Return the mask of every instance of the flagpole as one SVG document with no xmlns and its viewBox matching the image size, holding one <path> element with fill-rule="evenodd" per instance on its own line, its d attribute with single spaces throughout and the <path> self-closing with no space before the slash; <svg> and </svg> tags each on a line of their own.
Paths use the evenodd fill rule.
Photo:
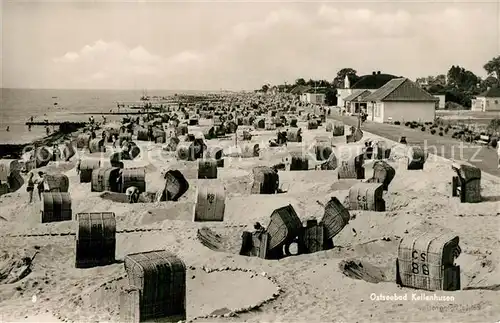
<svg viewBox="0 0 500 323">
<path fill-rule="evenodd" d="M 238 124 L 237 119 L 237 113 L 235 108 L 234 117 L 234 121 L 237 125 Z M 235 147 L 239 146 L 238 145 L 237 134 L 237 130 L 235 133 Z"/>
<path fill-rule="evenodd" d="M 360 129 L 361 121 L 360 117 L 361 113 L 360 98 L 359 96 L 357 100 L 358 102 L 358 126 L 357 124 L 358 129 Z"/>
</svg>

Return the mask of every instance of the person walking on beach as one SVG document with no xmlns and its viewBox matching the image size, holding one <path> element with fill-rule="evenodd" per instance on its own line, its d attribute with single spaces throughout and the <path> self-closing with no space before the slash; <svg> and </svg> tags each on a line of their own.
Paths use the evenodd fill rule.
<svg viewBox="0 0 500 323">
<path fill-rule="evenodd" d="M 6 131 L 9 132 L 10 130 L 10 126 L 7 126 Z"/>
<path fill-rule="evenodd" d="M 33 201 L 33 195 L 35 184 L 33 179 L 34 175 L 34 173 L 32 172 L 30 172 L 28 178 L 27 189 L 26 189 L 29 195 L 29 203 L 32 203 Z"/>
</svg>

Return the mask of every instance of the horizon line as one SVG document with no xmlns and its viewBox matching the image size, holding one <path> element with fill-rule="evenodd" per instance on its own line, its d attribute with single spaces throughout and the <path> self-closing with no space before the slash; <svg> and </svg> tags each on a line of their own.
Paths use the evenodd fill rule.
<svg viewBox="0 0 500 323">
<path fill-rule="evenodd" d="M 8 90 L 78 90 L 101 91 L 159 91 L 164 91 L 187 92 L 195 92 L 193 91 L 202 92 L 234 92 L 249 91 L 253 91 L 257 89 L 252 90 L 248 90 L 242 89 L 238 90 L 222 89 L 215 89 L 211 90 L 201 89 L 178 89 L 156 88 L 135 89 L 131 88 L 45 88 L 23 87 L 0 87 L 0 91 L 5 89 Z"/>
</svg>

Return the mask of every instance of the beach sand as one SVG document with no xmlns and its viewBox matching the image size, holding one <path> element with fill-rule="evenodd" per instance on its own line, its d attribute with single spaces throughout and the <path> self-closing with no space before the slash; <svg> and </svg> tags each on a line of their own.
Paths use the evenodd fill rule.
<svg viewBox="0 0 500 323">
<path fill-rule="evenodd" d="M 265 148 L 261 158 L 234 159 L 218 170 L 220 180 L 224 182 L 227 192 L 225 220 L 221 223 L 192 223 L 192 213 L 198 181 L 196 177 L 196 163 L 178 162 L 172 153 L 164 153 L 162 158 L 129 162 L 147 168 L 148 192 L 162 186 L 161 170 L 170 168 L 191 169 L 186 176 L 191 185 L 188 191 L 178 202 L 124 204 L 101 198 L 102 193 L 90 193 L 90 183 L 80 184 L 73 164 L 51 166 L 54 171 L 59 167 L 69 177 L 73 213 L 113 211 L 116 215 L 118 230 L 151 230 L 117 234 L 116 258 L 121 261 L 128 253 L 164 249 L 175 252 L 190 268 L 187 275 L 187 318 L 203 322 L 225 321 L 230 322 L 339 322 L 466 321 L 491 322 L 500 320 L 500 202 L 499 179 L 483 173 L 482 194 L 487 200 L 478 204 L 461 204 L 458 199 L 451 197 L 452 162 L 432 155 L 422 171 L 409 171 L 404 168 L 404 147 L 396 145 L 391 163 L 396 169 L 396 175 L 384 196 L 387 212 L 351 211 L 351 221 L 334 240 L 336 248 L 326 251 L 290 257 L 277 261 L 237 255 L 242 230 L 250 231 L 257 220 L 267 227 L 271 211 L 291 203 L 301 219 L 315 217 L 319 220 L 324 212 L 316 201 L 326 202 L 332 195 L 344 200 L 353 181 L 337 179 L 337 171 L 279 171 L 280 181 L 289 191 L 283 195 L 249 195 L 252 169 L 256 165 L 279 163 L 284 153 L 272 153 L 273 148 Z M 0 284 L 0 321 L 112 321 L 119 322 L 119 292 L 126 282 L 124 266 L 120 263 L 91 269 L 75 269 L 75 221 L 40 224 L 40 201 L 27 205 L 28 196 L 24 187 L 17 192 L 0 196 L 0 252 L 13 256 L 23 253 L 31 254 L 36 250 L 32 273 L 14 284 Z M 454 301 L 411 301 L 412 293 L 434 293 L 399 287 L 395 284 L 395 263 L 400 238 L 413 230 L 441 229 L 451 229 L 459 235 L 462 253 L 456 262 L 461 265 L 461 285 L 471 289 L 452 292 L 436 291 L 438 295 L 454 296 Z M 347 259 L 363 265 L 367 274 L 377 272 L 381 281 L 374 283 L 348 277 L 341 268 Z M 228 244 L 219 250 L 211 250 L 197 240 L 197 229 L 206 226 L 226 239 Z M 203 318 L 213 313 L 224 313 L 260 304 L 260 308 L 225 318 Z M 409 295 L 409 301 L 371 301 L 371 294 L 394 295 Z M 304 140 L 309 143 L 317 136 L 329 135 L 323 126 L 316 130 L 304 130 Z M 274 131 L 261 131 L 251 142 L 265 143 L 274 135 Z M 158 152 L 162 146 L 136 141 L 143 151 Z M 233 140 L 209 140 L 208 146 L 231 147 Z M 206 273 L 202 268 L 239 268 L 247 271 L 223 270 L 219 272 Z M 345 136 L 332 139 L 338 144 L 345 142 Z M 277 290 L 280 294 L 275 300 L 267 301 Z M 300 128 L 307 129 L 305 122 L 299 122 Z M 365 132 L 365 137 L 378 138 Z"/>
</svg>

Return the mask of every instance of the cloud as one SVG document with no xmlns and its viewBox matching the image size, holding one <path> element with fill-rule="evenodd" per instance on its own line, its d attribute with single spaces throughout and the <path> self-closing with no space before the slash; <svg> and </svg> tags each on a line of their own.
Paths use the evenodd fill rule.
<svg viewBox="0 0 500 323">
<path fill-rule="evenodd" d="M 77 52 L 68 52 L 62 56 L 54 58 L 53 61 L 57 66 L 63 78 L 69 78 L 70 83 L 73 82 L 79 85 L 89 85 L 93 82 L 103 85 L 108 83 L 112 86 L 129 86 L 135 82 L 142 81 L 142 77 L 154 76 L 164 70 L 165 61 L 159 56 L 152 54 L 142 46 L 130 48 L 119 42 L 108 42 L 99 40 L 91 44 L 86 45 Z"/>
<path fill-rule="evenodd" d="M 54 62 L 58 63 L 59 62 L 72 62 L 76 60 L 80 57 L 79 54 L 78 54 L 74 52 L 67 52 L 64 56 L 60 57 L 54 59 Z"/>
<path fill-rule="evenodd" d="M 453 7 L 418 12 L 400 9 L 396 10 L 340 7 L 329 4 L 321 4 L 308 10 L 290 6 L 271 11 L 258 20 L 242 20 L 231 27 L 207 48 L 185 48 L 172 55 L 164 56 L 152 52 L 142 46 L 129 47 L 120 42 L 99 40 L 76 51 L 72 50 L 53 59 L 54 69 L 58 70 L 64 83 L 78 85 L 110 87 L 134 87 L 211 89 L 226 88 L 255 88 L 266 82 L 277 83 L 294 80 L 299 77 L 333 79 L 337 71 L 344 67 L 353 67 L 362 74 L 377 70 L 393 74 L 414 77 L 432 74 L 445 73 L 451 64 L 459 64 L 478 73 L 485 61 L 493 56 L 500 40 L 495 41 L 495 37 L 489 27 L 495 18 L 494 13 L 482 9 Z"/>
</svg>

